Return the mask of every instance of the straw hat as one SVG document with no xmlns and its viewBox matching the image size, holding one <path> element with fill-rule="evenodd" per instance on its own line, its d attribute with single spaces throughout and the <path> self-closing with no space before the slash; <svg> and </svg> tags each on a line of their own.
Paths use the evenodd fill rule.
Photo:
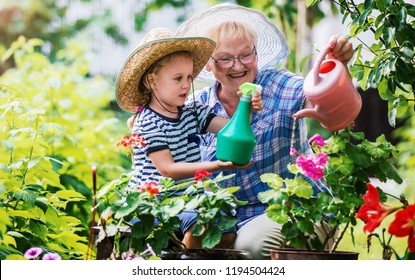
<svg viewBox="0 0 415 280">
<path fill-rule="evenodd" d="M 116 82 L 116 99 L 119 106 L 126 111 L 135 112 L 139 106 L 144 105 L 143 93 L 139 91 L 138 85 L 143 75 L 150 66 L 158 60 L 163 57 L 174 52 L 182 51 L 186 51 L 190 52 L 193 58 L 194 64 L 193 76 L 196 77 L 200 72 L 210 57 L 215 47 L 215 42 L 207 38 L 200 37 L 180 36 L 174 37 L 172 32 L 165 28 L 154 28 L 147 33 L 138 46 L 129 56 L 118 74 Z"/>
<path fill-rule="evenodd" d="M 258 69 L 274 68 L 283 62 L 287 57 L 289 53 L 289 48 L 284 36 L 275 24 L 265 15 L 259 11 L 234 4 L 224 3 L 212 7 L 205 11 L 198 13 L 181 25 L 176 32 L 176 36 L 203 36 L 208 29 L 212 27 L 212 24 L 219 24 L 230 20 L 239 21 L 249 26 L 258 33 L 258 41 L 256 47 L 258 55 Z M 209 81 L 215 80 L 212 73 L 204 70 L 199 74 L 198 79 Z"/>
</svg>

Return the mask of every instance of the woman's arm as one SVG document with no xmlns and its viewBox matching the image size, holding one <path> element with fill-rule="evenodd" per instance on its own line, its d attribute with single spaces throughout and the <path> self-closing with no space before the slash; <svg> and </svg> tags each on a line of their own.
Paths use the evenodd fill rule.
<svg viewBox="0 0 415 280">
<path fill-rule="evenodd" d="M 174 162 L 173 158 L 169 149 L 159 151 L 155 152 L 149 154 L 149 157 L 155 166 L 162 176 L 171 178 L 174 180 L 187 179 L 185 178 L 193 177 L 196 171 L 200 169 L 203 169 L 210 172 L 234 169 L 232 170 L 241 169 L 246 169 L 250 167 L 254 162 L 251 162 L 243 166 L 235 165 L 231 162 L 225 162 L 217 160 L 210 162 L 199 162 L 195 163 L 181 162 Z"/>
</svg>

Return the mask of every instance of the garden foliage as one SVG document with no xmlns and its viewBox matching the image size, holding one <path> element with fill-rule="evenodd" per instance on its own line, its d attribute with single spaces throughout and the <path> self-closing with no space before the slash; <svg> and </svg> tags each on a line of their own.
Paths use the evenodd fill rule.
<svg viewBox="0 0 415 280">
<path fill-rule="evenodd" d="M 85 49 L 77 42 L 69 42 L 68 47 L 59 51 L 57 55 L 58 60 L 52 64 L 48 58 L 39 51 L 44 41 L 37 39 L 27 39 L 20 37 L 1 57 L 2 63 L 12 57 L 16 65 L 0 75 L 0 143 L 0 259 L 23 258 L 23 253 L 31 247 L 35 246 L 59 253 L 63 259 L 84 259 L 86 254 L 92 203 L 92 187 L 91 166 L 96 165 L 100 174 L 107 176 L 99 178 L 106 180 L 110 177 L 118 176 L 119 171 L 123 171 L 122 158 L 114 150 L 115 135 L 119 135 L 120 127 L 126 127 L 125 123 L 120 123 L 109 106 L 112 96 L 111 83 L 102 77 L 92 77 L 88 75 L 88 63 Z"/>
</svg>

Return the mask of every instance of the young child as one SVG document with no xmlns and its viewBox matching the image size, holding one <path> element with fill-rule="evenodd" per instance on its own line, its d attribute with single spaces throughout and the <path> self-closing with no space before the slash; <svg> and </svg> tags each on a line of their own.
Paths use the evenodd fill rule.
<svg viewBox="0 0 415 280">
<path fill-rule="evenodd" d="M 216 161 L 208 162 L 201 162 L 199 143 L 199 135 L 207 132 L 216 133 L 227 123 L 228 119 L 216 116 L 212 108 L 195 103 L 188 105 L 183 105 L 192 86 L 193 79 L 198 75 L 212 54 L 215 44 L 212 40 L 200 37 L 186 38 L 173 38 L 171 32 L 163 28 L 155 28 L 146 35 L 139 46 L 129 57 L 118 75 L 116 87 L 117 102 L 122 109 L 136 113 L 128 122 L 133 132 L 144 138 L 145 145 L 137 145 L 133 150 L 133 164 L 132 169 L 134 173 L 129 185 L 139 186 L 145 182 L 158 181 L 163 177 L 173 178 L 178 184 L 182 180 L 192 178 L 197 170 L 202 169 L 210 172 L 229 169 L 248 169 L 253 163 L 242 166 L 235 165 L 231 162 Z M 190 228 L 196 221 L 196 215 L 194 211 L 183 213 L 181 217 L 182 225 L 183 242 L 187 248 L 200 248 L 200 238 L 193 237 Z M 262 107 L 260 95 L 256 93 L 252 99 L 252 111 L 259 111 Z M 229 239 L 233 240 L 235 232 Z"/>
</svg>

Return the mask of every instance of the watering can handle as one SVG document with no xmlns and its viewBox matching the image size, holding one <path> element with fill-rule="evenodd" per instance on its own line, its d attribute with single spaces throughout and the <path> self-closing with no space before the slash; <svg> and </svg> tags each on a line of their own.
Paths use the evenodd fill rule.
<svg viewBox="0 0 415 280">
<path fill-rule="evenodd" d="M 313 79 L 314 85 L 318 84 L 320 78 L 319 73 L 320 66 L 323 61 L 325 57 L 328 53 L 330 49 L 331 48 L 327 46 L 320 54 L 317 58 L 314 65 L 314 81 Z"/>
</svg>

